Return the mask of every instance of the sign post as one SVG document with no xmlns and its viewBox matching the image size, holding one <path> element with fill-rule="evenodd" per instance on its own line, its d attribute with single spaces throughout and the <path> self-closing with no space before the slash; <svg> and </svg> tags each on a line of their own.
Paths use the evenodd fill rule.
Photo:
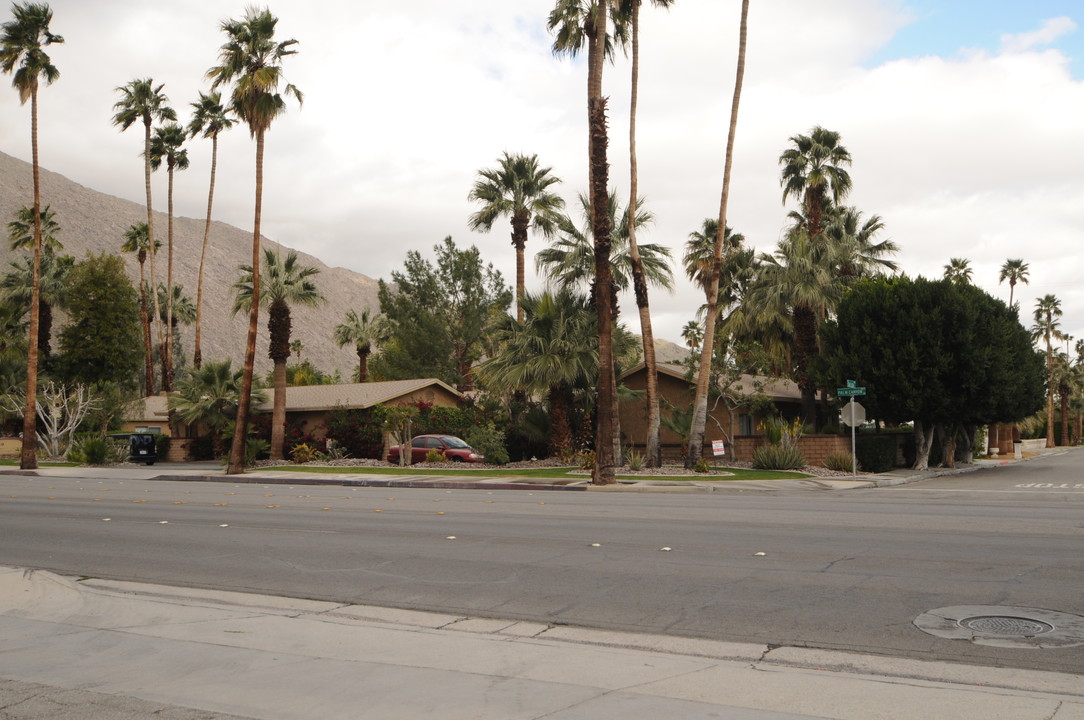
<svg viewBox="0 0 1084 720">
<path fill-rule="evenodd" d="M 857 425 L 864 423 L 866 419 L 864 406 L 855 402 L 855 396 L 865 396 L 866 388 L 857 386 L 856 381 L 847 380 L 847 387 L 837 389 L 837 397 L 849 397 L 850 401 L 841 414 L 843 422 L 851 427 L 852 451 L 852 476 L 857 477 L 856 440 L 856 429 Z"/>
</svg>

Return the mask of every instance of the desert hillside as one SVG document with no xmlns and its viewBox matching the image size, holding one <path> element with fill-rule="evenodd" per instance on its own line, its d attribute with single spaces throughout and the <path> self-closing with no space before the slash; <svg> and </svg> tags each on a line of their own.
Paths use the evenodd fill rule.
<svg viewBox="0 0 1084 720">
<path fill-rule="evenodd" d="M 119 252 L 124 232 L 134 223 L 147 220 L 145 206 L 89 189 L 42 168 L 42 202 L 51 206 L 62 229 L 59 236 L 66 252 L 80 259 L 90 252 L 106 251 L 122 255 L 132 279 L 137 282 L 140 268 L 134 254 Z M 332 268 L 311 255 L 299 253 L 303 263 L 321 269 L 316 279 L 329 303 L 318 309 L 299 308 L 293 312 L 293 338 L 303 341 L 303 356 L 325 371 L 339 370 L 346 381 L 358 362 L 351 348 L 338 348 L 332 340 L 333 329 L 350 309 L 378 308 L 376 280 L 343 268 Z M 251 232 L 218 222 L 212 224 L 204 281 L 203 350 L 205 360 L 229 357 L 238 362 L 243 358 L 247 317 L 231 315 L 232 298 L 229 289 L 238 276 L 238 267 L 251 261 Z M 176 281 L 195 302 L 198 267 L 205 220 L 178 216 L 174 221 L 175 248 L 174 273 Z M 0 152 L 0 215 L 4 228 L 17 209 L 32 202 L 32 170 L 29 164 Z M 266 355 L 267 341 L 265 324 L 262 320 L 257 356 L 261 372 L 271 369 Z M 194 329 L 186 326 L 181 332 L 185 357 L 191 360 Z M 167 219 L 165 213 L 156 212 L 155 229 L 160 241 L 165 242 Z M 0 267 L 6 268 L 13 255 L 6 242 L 0 244 Z M 165 247 L 157 258 L 159 282 L 165 284 Z M 264 237 L 265 248 L 282 247 Z M 165 198 L 156 198 L 157 203 L 165 204 Z"/>
</svg>

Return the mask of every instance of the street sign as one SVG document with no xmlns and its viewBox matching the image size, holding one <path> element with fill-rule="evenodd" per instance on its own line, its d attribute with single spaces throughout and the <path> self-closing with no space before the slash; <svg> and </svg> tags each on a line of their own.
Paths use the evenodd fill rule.
<svg viewBox="0 0 1084 720">
<path fill-rule="evenodd" d="M 848 387 L 844 388 L 837 388 L 837 397 L 845 397 L 864 396 L 866 393 L 866 388 L 862 387 Z"/>
<path fill-rule="evenodd" d="M 866 422 L 866 414 L 865 409 L 861 404 L 857 403 L 852 400 L 841 408 L 841 419 L 844 424 L 851 427 L 860 426 Z"/>
<path fill-rule="evenodd" d="M 712 442 L 713 456 L 721 456 L 725 455 L 725 448 L 723 440 L 713 440 Z"/>
<path fill-rule="evenodd" d="M 856 381 L 852 380 L 848 380 L 846 381 L 848 389 L 849 388 L 855 388 L 858 386 L 857 385 Z"/>
</svg>

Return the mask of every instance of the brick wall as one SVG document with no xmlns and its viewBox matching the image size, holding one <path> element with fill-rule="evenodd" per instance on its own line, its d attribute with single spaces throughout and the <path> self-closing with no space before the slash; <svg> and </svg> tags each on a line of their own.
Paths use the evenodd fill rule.
<svg viewBox="0 0 1084 720">
<path fill-rule="evenodd" d="M 849 456 L 851 451 L 851 445 L 849 436 L 832 434 L 826 435 L 811 435 L 802 435 L 797 444 L 807 465 L 823 465 L 824 459 L 827 455 L 843 453 Z M 734 439 L 734 459 L 747 462 L 752 460 L 753 455 L 757 448 L 767 443 L 765 436 L 739 436 Z"/>
</svg>

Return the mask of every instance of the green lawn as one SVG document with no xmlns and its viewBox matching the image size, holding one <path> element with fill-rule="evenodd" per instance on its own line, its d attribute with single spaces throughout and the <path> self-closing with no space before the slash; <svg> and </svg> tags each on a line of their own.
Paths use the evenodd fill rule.
<svg viewBox="0 0 1084 720">
<path fill-rule="evenodd" d="M 258 470 L 268 470 L 307 473 L 321 473 L 338 474 L 347 473 L 393 475 L 420 475 L 476 477 L 541 478 L 585 480 L 587 476 L 573 473 L 574 467 L 545 468 L 481 469 L 462 469 L 428 468 L 422 466 L 400 467 L 342 467 L 286 465 L 260 468 Z M 688 476 L 658 475 L 616 475 L 620 479 L 676 481 L 709 481 L 722 482 L 740 480 L 799 479 L 811 476 L 798 472 L 719 468 L 734 474 L 725 475 L 692 474 Z"/>
<path fill-rule="evenodd" d="M 61 462 L 39 462 L 39 467 L 78 467 L 79 463 Z M 17 467 L 21 464 L 19 459 L 0 459 L 0 466 L 13 466 Z"/>
</svg>

